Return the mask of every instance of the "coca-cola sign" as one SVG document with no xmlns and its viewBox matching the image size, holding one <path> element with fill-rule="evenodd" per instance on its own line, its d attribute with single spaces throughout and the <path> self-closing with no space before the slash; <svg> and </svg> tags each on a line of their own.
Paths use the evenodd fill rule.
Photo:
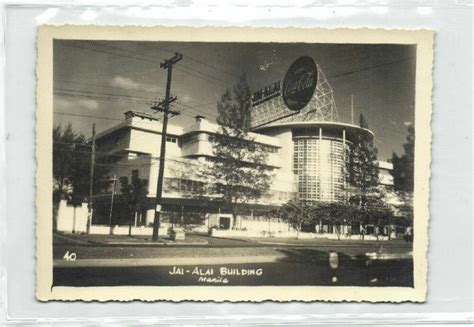
<svg viewBox="0 0 474 327">
<path fill-rule="evenodd" d="M 311 99 L 316 88 L 318 78 L 317 67 L 312 58 L 308 56 L 302 56 L 293 63 L 288 70 L 283 81 L 282 94 L 283 99 L 287 107 L 291 110 L 298 111 L 304 108 Z"/>
</svg>

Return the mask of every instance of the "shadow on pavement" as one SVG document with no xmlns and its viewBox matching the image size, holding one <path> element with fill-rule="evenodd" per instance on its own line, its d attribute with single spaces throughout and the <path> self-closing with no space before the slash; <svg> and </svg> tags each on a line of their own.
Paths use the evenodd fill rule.
<svg viewBox="0 0 474 327">
<path fill-rule="evenodd" d="M 290 268 L 293 264 L 295 268 L 302 264 L 306 264 L 306 270 L 293 272 L 289 269 L 289 274 L 294 274 L 301 280 L 307 280 L 312 281 L 311 285 L 321 285 L 360 286 L 394 286 L 413 287 L 413 259 L 392 259 L 386 260 L 370 259 L 364 255 L 351 256 L 338 252 L 337 255 L 337 268 L 331 268 L 329 261 L 329 253 L 311 248 L 289 248 L 276 250 L 286 255 L 279 262 L 286 263 Z"/>
</svg>

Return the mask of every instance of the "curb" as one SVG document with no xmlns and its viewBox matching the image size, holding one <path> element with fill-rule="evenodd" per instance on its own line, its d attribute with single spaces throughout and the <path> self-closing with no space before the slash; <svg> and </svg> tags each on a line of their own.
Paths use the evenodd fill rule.
<svg viewBox="0 0 474 327">
<path fill-rule="evenodd" d="M 129 259 L 81 259 L 73 261 L 68 261 L 60 259 L 53 260 L 53 266 L 56 268 L 70 268 L 93 267 L 135 267 L 158 266 L 178 266 L 203 265 L 226 264 L 238 264 L 261 263 L 273 263 L 287 257 L 284 255 L 277 255 L 273 256 L 224 257 L 194 257 L 182 258 L 184 257 L 175 258 L 171 257 L 167 258 L 155 258 Z"/>
<path fill-rule="evenodd" d="M 144 242 L 119 242 L 121 241 L 116 242 L 112 241 L 113 242 L 101 242 L 91 241 L 91 243 L 101 245 L 123 245 L 144 246 L 176 246 L 197 245 L 207 245 L 210 243 L 206 242 L 193 242 L 185 243 L 165 242 L 152 242 L 148 241 Z"/>
<path fill-rule="evenodd" d="M 185 242 L 163 241 L 156 242 L 144 241 L 103 241 L 87 240 L 83 240 L 72 237 L 66 235 L 58 234 L 54 234 L 54 236 L 71 242 L 78 245 L 95 245 L 104 246 L 111 245 L 142 246 L 146 247 L 153 246 L 175 246 L 198 245 L 208 245 L 209 243 L 208 241 L 192 242 Z"/>
</svg>

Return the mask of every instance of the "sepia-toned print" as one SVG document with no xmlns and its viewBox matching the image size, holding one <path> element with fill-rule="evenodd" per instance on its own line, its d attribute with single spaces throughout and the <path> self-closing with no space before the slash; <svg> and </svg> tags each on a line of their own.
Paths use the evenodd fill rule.
<svg viewBox="0 0 474 327">
<path fill-rule="evenodd" d="M 426 292 L 431 97 L 432 33 L 427 31 L 209 28 L 147 28 L 143 27 L 43 26 L 39 32 L 37 143 L 38 173 L 37 178 L 38 238 L 37 295 L 39 300 L 97 300 L 316 301 L 424 301 Z"/>
</svg>

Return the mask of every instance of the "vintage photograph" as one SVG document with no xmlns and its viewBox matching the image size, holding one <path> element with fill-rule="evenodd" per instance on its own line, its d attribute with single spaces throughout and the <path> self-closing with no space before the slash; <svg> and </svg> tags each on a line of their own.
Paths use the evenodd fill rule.
<svg viewBox="0 0 474 327">
<path fill-rule="evenodd" d="M 132 30 L 125 39 L 106 28 L 82 28 L 46 27 L 39 39 L 38 92 L 38 207 L 38 267 L 47 270 L 37 274 L 41 299 L 142 299 L 140 289 L 149 292 L 145 299 L 194 300 L 330 300 L 423 301 L 425 294 L 429 177 L 431 62 L 432 33 L 425 31 L 399 32 L 379 31 L 335 30 L 333 42 L 318 38 L 323 30 L 309 34 L 286 30 L 280 38 L 254 30 L 188 29 L 171 35 L 158 29 Z M 119 287 L 132 292 L 110 295 L 105 291 Z M 176 294 L 169 297 L 159 290 L 163 288 Z M 199 296 L 200 286 L 207 291 Z M 47 183 L 39 185 L 42 177 Z"/>
</svg>

